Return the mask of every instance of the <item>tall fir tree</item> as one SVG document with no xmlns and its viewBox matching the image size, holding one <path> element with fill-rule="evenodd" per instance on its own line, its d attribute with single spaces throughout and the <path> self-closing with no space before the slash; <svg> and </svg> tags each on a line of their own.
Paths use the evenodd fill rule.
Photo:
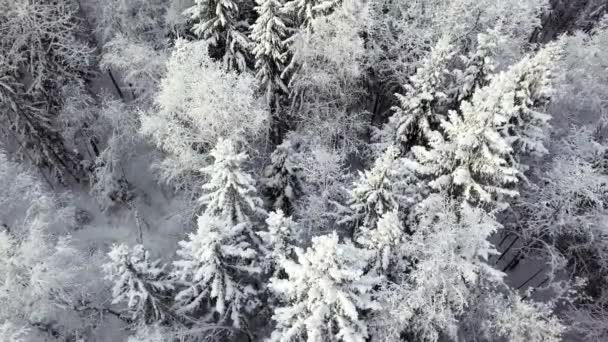
<svg viewBox="0 0 608 342">
<path fill-rule="evenodd" d="M 264 169 L 264 176 L 261 181 L 265 190 L 273 203 L 272 207 L 276 210 L 280 209 L 289 214 L 293 213 L 294 206 L 296 201 L 303 191 L 303 171 L 300 162 L 297 158 L 297 152 L 295 143 L 290 139 L 286 139 L 279 145 L 275 149 L 270 157 L 270 164 Z"/>
<path fill-rule="evenodd" d="M 393 107 L 394 113 L 386 127 L 393 136 L 396 143 L 403 146 L 406 152 L 412 145 L 420 145 L 436 143 L 443 138 L 437 130 L 440 122 L 445 116 L 440 109 L 447 97 L 445 90 L 448 71 L 448 64 L 454 56 L 454 47 L 447 36 L 439 40 L 429 55 L 417 70 L 415 75 L 410 78 L 410 84 L 404 84 L 405 94 L 395 94 L 399 103 L 397 106 Z"/>
<path fill-rule="evenodd" d="M 161 321 L 167 318 L 167 311 L 169 306 L 170 292 L 174 289 L 173 284 L 169 279 L 164 265 L 160 265 L 160 260 L 150 260 L 149 253 L 142 245 L 137 245 L 132 248 L 123 244 L 114 245 L 108 254 L 110 261 L 104 265 L 105 277 L 114 283 L 112 291 L 114 304 L 125 302 L 135 322 L 147 324 Z"/>
<path fill-rule="evenodd" d="M 511 145 L 514 151 L 514 162 L 521 171 L 526 171 L 528 166 L 523 158 L 527 157 L 538 158 L 544 156 L 548 151 L 544 145 L 550 127 L 549 123 L 551 116 L 544 111 L 551 98 L 553 91 L 553 81 L 555 77 L 555 66 L 560 57 L 562 48 L 560 42 L 554 42 L 544 47 L 533 56 L 527 56 L 508 70 L 496 76 L 495 85 L 502 88 L 505 98 L 501 103 L 501 116 L 499 116 L 500 133 Z"/>
<path fill-rule="evenodd" d="M 315 237 L 306 252 L 299 248 L 295 249 L 298 261 L 284 259 L 281 264 L 288 276 L 287 279 L 272 278 L 269 286 L 285 304 L 276 309 L 273 318 L 277 325 L 270 338 L 271 342 L 305 341 L 316 342 L 330 341 L 363 342 L 369 337 L 367 324 L 362 315 L 362 311 L 379 308 L 371 296 L 372 288 L 379 283 L 380 277 L 364 272 L 372 256 L 372 252 L 357 248 L 351 243 L 340 243 L 335 232 L 330 235 Z"/>
<path fill-rule="evenodd" d="M 285 15 L 282 13 L 283 3 L 281 0 L 256 0 L 257 5 L 255 8 L 258 14 L 258 17 L 252 27 L 250 37 L 253 43 L 253 52 L 255 59 L 255 65 L 256 75 L 265 94 L 267 103 L 276 108 L 275 99 L 280 93 L 287 94 L 288 90 L 285 82 L 281 77 L 287 61 L 287 47 L 285 42 L 288 32 L 284 19 Z"/>
<path fill-rule="evenodd" d="M 246 153 L 237 151 L 234 143 L 229 140 L 219 139 L 215 147 L 209 154 L 215 159 L 212 164 L 202 169 L 203 173 L 209 177 L 208 182 L 202 186 L 204 194 L 198 199 L 204 207 L 204 216 L 216 217 L 234 225 L 244 223 L 249 226 L 265 216 L 266 212 L 263 208 L 263 201 L 258 195 L 254 179 L 243 170 L 247 157 Z"/>
<path fill-rule="evenodd" d="M 175 308 L 178 313 L 202 316 L 208 321 L 224 324 L 229 324 L 237 328 L 242 328 L 246 326 L 247 316 L 258 305 L 257 290 L 249 281 L 262 271 L 256 265 L 257 253 L 248 240 L 245 230 L 247 223 L 234 224 L 229 221 L 211 216 L 203 215 L 198 218 L 198 228 L 196 232 L 189 234 L 188 240 L 180 241 L 180 248 L 177 253 L 180 259 L 174 262 L 175 270 L 173 274 L 182 286 L 175 297 Z"/>
<path fill-rule="evenodd" d="M 223 60 L 224 67 L 241 71 L 245 71 L 248 67 L 251 42 L 248 36 L 249 26 L 246 16 L 247 7 L 253 6 L 246 0 L 195 0 L 194 5 L 187 9 L 185 12 L 195 24 L 193 25 L 192 30 L 195 34 L 204 39 L 210 44 L 213 49 L 210 53 L 212 57 Z"/>
<path fill-rule="evenodd" d="M 293 256 L 293 249 L 295 248 L 298 238 L 298 227 L 291 217 L 286 217 L 282 210 L 278 210 L 271 212 L 266 220 L 267 227 L 267 231 L 261 231 L 259 234 L 266 248 L 269 252 L 265 257 L 266 259 L 265 264 L 268 270 L 272 270 L 272 273 L 276 276 L 281 269 L 280 264 L 286 259 Z"/>
<path fill-rule="evenodd" d="M 462 69 L 456 69 L 454 72 L 456 80 L 457 89 L 455 89 L 455 101 L 469 100 L 477 89 L 487 86 L 496 68 L 495 54 L 499 44 L 505 37 L 496 29 L 490 29 L 485 32 L 477 35 L 477 43 L 475 50 L 466 55 L 461 55 L 460 58 L 463 64 Z"/>
</svg>

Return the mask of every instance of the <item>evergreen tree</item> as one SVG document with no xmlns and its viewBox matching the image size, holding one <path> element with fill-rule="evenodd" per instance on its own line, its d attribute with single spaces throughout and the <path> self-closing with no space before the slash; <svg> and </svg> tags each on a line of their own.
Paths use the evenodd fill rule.
<svg viewBox="0 0 608 342">
<path fill-rule="evenodd" d="M 246 20 L 245 12 L 250 5 L 247 1 L 227 0 L 195 0 L 195 4 L 186 10 L 185 12 L 195 24 L 193 25 L 192 30 L 198 36 L 206 40 L 217 51 L 210 51 L 212 56 L 223 60 L 223 65 L 228 69 L 235 69 L 238 71 L 246 71 L 249 59 L 248 55 L 251 47 L 251 43 L 247 34 L 249 26 Z"/>
<path fill-rule="evenodd" d="M 160 265 L 160 260 L 150 261 L 149 254 L 142 245 L 137 245 L 131 248 L 123 244 L 113 246 L 108 254 L 110 261 L 104 265 L 105 277 L 115 283 L 112 290 L 114 305 L 125 301 L 134 321 L 140 321 L 146 324 L 166 319 L 166 301 L 173 286 L 167 275 L 164 265 Z"/>
<path fill-rule="evenodd" d="M 362 317 L 362 310 L 377 309 L 377 305 L 371 298 L 371 290 L 379 281 L 379 277 L 364 272 L 373 253 L 360 249 L 349 243 L 339 243 L 337 233 L 332 234 L 313 238 L 312 245 L 306 252 L 299 248 L 294 249 L 299 261 L 285 259 L 280 263 L 289 277 L 285 279 L 272 278 L 269 287 L 284 301 L 285 305 L 276 309 L 273 318 L 277 324 L 269 340 L 274 342 L 301 341 L 319 342 L 326 341 L 363 342 L 369 337 L 366 321 Z"/>
<path fill-rule="evenodd" d="M 408 223 L 413 233 L 405 238 L 396 251 L 393 279 L 380 289 L 378 294 L 381 307 L 386 308 L 373 317 L 374 337 L 380 340 L 397 340 L 405 331 L 421 341 L 436 341 L 443 332 L 454 339 L 456 333 L 458 319 L 472 300 L 472 292 L 481 277 L 496 282 L 502 281 L 502 273 L 493 269 L 486 261 L 489 256 L 496 252 L 487 238 L 501 227 L 493 216 L 480 209 L 465 203 L 454 202 L 446 198 L 445 194 L 432 194 L 416 206 Z M 374 237 L 378 236 L 376 231 Z"/>
<path fill-rule="evenodd" d="M 484 118 L 484 113 L 479 113 L 471 104 L 464 102 L 461 107 L 464 116 L 460 118 L 456 112 L 450 112 L 450 121 L 444 121 L 444 127 L 448 140 L 437 144 L 429 150 L 419 147 L 414 148 L 414 153 L 423 166 L 419 169 L 424 173 L 436 177 L 428 184 L 439 191 L 443 189 L 474 203 L 503 203 L 505 199 L 517 196 L 517 191 L 513 189 L 517 181 L 518 170 L 508 165 L 507 161 L 512 152 L 511 147 L 499 134 L 488 117 Z"/>
<path fill-rule="evenodd" d="M 298 196 L 301 195 L 303 183 L 302 176 L 302 168 L 296 158 L 296 150 L 295 145 L 291 140 L 287 139 L 274 150 L 270 157 L 270 164 L 265 168 L 262 183 L 273 203 L 273 208 L 277 210 L 280 209 L 288 214 L 293 212 L 294 204 Z"/>
<path fill-rule="evenodd" d="M 361 172 L 357 181 L 353 184 L 353 188 L 350 192 L 350 199 L 348 203 L 349 208 L 345 210 L 347 215 L 338 223 L 351 223 L 355 228 L 354 235 L 357 235 L 357 227 L 364 226 L 370 229 L 374 229 L 379 218 L 385 213 L 393 210 L 399 206 L 393 188 L 393 182 L 396 181 L 395 176 L 395 168 L 398 152 L 395 148 L 389 147 L 382 156 L 376 160 L 372 169 L 368 171 Z"/>
<path fill-rule="evenodd" d="M 397 143 L 407 148 L 413 145 L 420 145 L 436 143 L 442 139 L 441 135 L 437 130 L 439 124 L 444 116 L 440 110 L 447 97 L 444 90 L 446 86 L 445 82 L 448 71 L 447 67 L 454 54 L 454 48 L 450 43 L 448 37 L 443 37 L 432 50 L 430 54 L 417 70 L 415 75 L 411 77 L 410 84 L 404 84 L 405 94 L 395 94 L 400 105 L 393 107 L 394 113 L 385 129 L 394 134 L 394 138 Z"/>
<path fill-rule="evenodd" d="M 377 253 L 373 262 L 374 266 L 387 273 L 395 262 L 399 262 L 396 249 L 400 249 L 404 241 L 405 233 L 403 223 L 399 216 L 398 208 L 394 208 L 394 210 L 383 213 L 375 226 L 375 229 L 371 229 L 366 226 L 361 227 L 361 232 L 356 241 L 364 247 Z"/>
<path fill-rule="evenodd" d="M 458 88 L 456 91 L 456 101 L 469 100 L 477 89 L 484 87 L 488 84 L 495 70 L 496 64 L 495 60 L 496 50 L 500 41 L 504 39 L 501 33 L 496 29 L 489 29 L 484 33 L 477 34 L 477 47 L 467 55 L 461 55 L 460 58 L 463 63 L 463 70 L 457 69 L 454 71 Z"/>
<path fill-rule="evenodd" d="M 179 313 L 196 315 L 203 314 L 207 320 L 219 323 L 226 323 L 238 328 L 244 326 L 246 316 L 258 305 L 257 290 L 248 282 L 261 271 L 255 264 L 257 253 L 248 241 L 245 231 L 247 223 L 234 224 L 216 217 L 203 215 L 199 217 L 197 232 L 189 234 L 188 240 L 179 242 L 180 248 L 177 253 L 181 259 L 174 262 L 175 270 L 174 275 L 183 286 L 175 297 L 175 307 Z"/>
<path fill-rule="evenodd" d="M 266 248 L 270 253 L 265 256 L 267 260 L 267 264 L 269 268 L 274 269 L 275 276 L 277 274 L 278 268 L 282 261 L 292 255 L 298 237 L 298 233 L 296 224 L 291 217 L 286 217 L 280 209 L 274 212 L 271 212 L 266 220 L 267 227 L 267 231 L 261 231 L 259 234 Z"/>
<path fill-rule="evenodd" d="M 258 12 L 258 16 L 252 28 L 250 37 L 254 44 L 253 53 L 255 57 L 255 63 L 256 75 L 266 96 L 267 103 L 271 104 L 279 92 L 285 94 L 289 93 L 287 87 L 281 76 L 284 69 L 287 58 L 287 49 L 285 41 L 287 34 L 287 28 L 284 22 L 281 10 L 284 3 L 280 0 L 256 0 L 258 6 L 254 9 Z"/>
<path fill-rule="evenodd" d="M 500 120 L 500 133 L 512 145 L 514 152 L 514 161 L 522 171 L 526 171 L 528 167 L 521 161 L 522 157 L 529 157 L 540 158 L 548 152 L 544 145 L 544 141 L 548 134 L 550 115 L 542 112 L 551 99 L 553 89 L 554 67 L 561 53 L 560 43 L 553 43 L 544 47 L 532 57 L 525 57 L 507 71 L 496 76 L 494 91 L 504 93 L 505 99 L 499 104 L 502 106 Z"/>
<path fill-rule="evenodd" d="M 330 13 L 342 4 L 342 0 L 292 0 L 285 3 L 284 10 L 296 18 L 296 24 L 301 28 L 308 30 L 310 30 L 312 26 L 312 21 L 319 16 L 326 15 Z"/>
<path fill-rule="evenodd" d="M 204 206 L 204 215 L 221 219 L 231 224 L 245 223 L 249 224 L 253 223 L 255 219 L 266 215 L 262 199 L 258 196 L 254 179 L 243 170 L 248 155 L 243 152 L 238 153 L 232 141 L 220 139 L 210 154 L 214 159 L 214 163 L 201 170 L 210 178 L 203 186 L 204 193 L 199 200 Z"/>
</svg>

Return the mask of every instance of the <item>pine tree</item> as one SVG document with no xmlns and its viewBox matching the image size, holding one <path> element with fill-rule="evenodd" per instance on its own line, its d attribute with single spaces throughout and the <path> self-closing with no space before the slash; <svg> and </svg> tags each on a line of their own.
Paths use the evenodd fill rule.
<svg viewBox="0 0 608 342">
<path fill-rule="evenodd" d="M 298 196 L 301 195 L 303 183 L 302 176 L 302 168 L 296 158 L 296 152 L 295 145 L 292 141 L 287 139 L 276 148 L 271 155 L 270 159 L 270 164 L 265 168 L 262 182 L 264 187 L 269 194 L 270 199 L 273 201 L 273 208 L 276 210 L 280 209 L 289 214 L 293 212 L 294 204 Z"/>
<path fill-rule="evenodd" d="M 342 2 L 341 0 L 292 0 L 285 3 L 284 10 L 296 18 L 296 24 L 301 28 L 308 30 L 310 30 L 312 22 L 317 17 L 331 13 L 335 8 L 340 6 Z"/>
<path fill-rule="evenodd" d="M 258 13 L 258 17 L 252 28 L 250 37 L 254 44 L 253 53 L 255 57 L 255 62 L 256 76 L 260 82 L 266 96 L 267 103 L 271 104 L 278 93 L 288 94 L 288 90 L 286 85 L 281 76 L 284 69 L 287 57 L 287 49 L 285 41 L 287 34 L 287 28 L 283 20 L 281 10 L 284 3 L 280 0 L 256 0 L 258 6 L 255 8 Z"/>
<path fill-rule="evenodd" d="M 369 337 L 367 324 L 361 315 L 361 310 L 377 309 L 377 304 L 371 299 L 371 290 L 381 279 L 364 271 L 372 257 L 372 252 L 356 248 L 352 243 L 339 243 L 336 232 L 330 235 L 313 238 L 311 247 L 305 252 L 299 248 L 294 249 L 299 261 L 284 259 L 281 264 L 288 276 L 287 279 L 271 279 L 270 287 L 286 305 L 276 309 L 273 318 L 277 324 L 269 340 L 274 342 L 301 341 L 319 342 L 326 341 L 363 342 Z"/>
<path fill-rule="evenodd" d="M 532 57 L 525 57 L 507 71 L 496 76 L 494 91 L 504 93 L 505 98 L 501 103 L 501 116 L 497 117 L 499 121 L 501 135 L 510 143 L 514 151 L 514 161 L 522 171 L 527 170 L 527 166 L 521 162 L 522 157 L 530 156 L 536 158 L 541 157 L 548 152 L 543 143 L 548 134 L 550 115 L 542 112 L 550 100 L 553 89 L 552 85 L 554 76 L 554 69 L 561 53 L 561 43 L 552 43 L 542 49 Z"/>
<path fill-rule="evenodd" d="M 441 333 L 454 338 L 457 327 L 458 319 L 472 300 L 473 292 L 481 278 L 500 283 L 502 279 L 502 273 L 493 269 L 486 261 L 488 256 L 497 253 L 487 238 L 501 227 L 494 217 L 483 210 L 472 206 L 466 202 L 456 202 L 449 199 L 443 194 L 432 194 L 416 206 L 408 223 L 413 233 L 403 239 L 398 249 L 395 250 L 394 278 L 379 290 L 378 296 L 380 304 L 384 309 L 376 314 L 372 322 L 374 338 L 380 340 L 396 340 L 405 332 L 414 335 L 416 340 L 427 341 L 437 341 Z"/>
<path fill-rule="evenodd" d="M 454 71 L 458 88 L 456 91 L 456 101 L 469 100 L 477 89 L 487 86 L 494 72 L 496 65 L 494 59 L 499 42 L 504 38 L 497 29 L 489 29 L 484 33 L 477 34 L 477 45 L 475 50 L 466 55 L 461 55 L 460 58 L 463 63 L 463 70 L 457 69 Z"/>
<path fill-rule="evenodd" d="M 497 86 L 495 78 L 489 86 L 477 90 L 473 96 L 471 102 L 463 101 L 460 105 L 460 114 L 455 111 L 450 111 L 449 120 L 445 120 L 441 123 L 446 135 L 446 140 L 434 142 L 428 150 L 422 147 L 414 147 L 412 151 L 422 166 L 419 171 L 430 176 L 434 179 L 429 183 L 432 188 L 446 190 L 473 203 L 500 204 L 506 199 L 517 196 L 517 192 L 513 188 L 517 182 L 518 170 L 508 162 L 513 154 L 511 146 L 500 134 L 496 125 L 497 118 L 500 114 L 500 106 L 503 94 Z"/>
<path fill-rule="evenodd" d="M 281 209 L 274 212 L 271 212 L 266 220 L 267 227 L 267 231 L 261 231 L 259 234 L 266 248 L 270 253 L 265 256 L 269 260 L 265 263 L 272 269 L 274 269 L 275 275 L 278 270 L 277 266 L 285 259 L 289 257 L 293 254 L 293 249 L 296 245 L 296 241 L 298 237 L 298 232 L 296 224 L 291 217 L 286 217 Z"/>
<path fill-rule="evenodd" d="M 454 54 L 454 48 L 450 43 L 448 37 L 443 37 L 436 45 L 410 80 L 411 84 L 404 85 L 405 94 L 395 94 L 400 105 L 393 107 L 394 113 L 385 129 L 394 131 L 396 143 L 409 147 L 413 145 L 422 145 L 436 142 L 442 139 L 441 134 L 436 131 L 443 116 L 438 110 L 448 96 L 442 90 L 445 86 L 445 78 L 448 73 L 447 66 Z"/>
<path fill-rule="evenodd" d="M 400 248 L 404 240 L 405 233 L 403 223 L 399 216 L 398 208 L 395 208 L 391 211 L 385 212 L 379 219 L 375 227 L 371 229 L 365 226 L 361 227 L 361 232 L 356 241 L 364 247 L 376 253 L 375 259 L 373 263 L 376 267 L 387 273 L 398 256 L 396 249 Z"/>
<path fill-rule="evenodd" d="M 204 39 L 213 47 L 217 50 L 212 56 L 223 60 L 223 65 L 228 69 L 234 69 L 238 71 L 243 71 L 247 69 L 248 55 L 251 43 L 247 35 L 249 26 L 244 15 L 245 7 L 249 5 L 246 1 L 226 0 L 195 0 L 195 4 L 186 10 L 185 12 L 195 24 L 193 25 L 192 30 L 195 34 Z"/>
<path fill-rule="evenodd" d="M 393 210 L 399 206 L 393 188 L 393 181 L 395 181 L 395 167 L 398 150 L 390 146 L 375 162 L 373 168 L 368 171 L 360 172 L 358 180 L 353 184 L 353 188 L 350 192 L 349 206 L 346 217 L 339 221 L 340 224 L 349 223 L 353 224 L 355 228 L 354 235 L 357 235 L 357 227 L 364 226 L 370 229 L 374 229 L 379 218 L 385 213 Z"/>
<path fill-rule="evenodd" d="M 112 290 L 114 304 L 125 302 L 132 315 L 132 320 L 147 323 L 161 321 L 166 319 L 167 310 L 166 303 L 174 284 L 169 280 L 164 266 L 160 264 L 160 260 L 151 261 L 147 252 L 141 244 L 130 248 L 124 244 L 114 245 L 108 254 L 110 261 L 104 265 L 105 277 L 115 283 Z"/>
<path fill-rule="evenodd" d="M 203 215 L 198 218 L 198 228 L 196 233 L 191 233 L 188 240 L 179 242 L 180 248 L 177 253 L 181 259 L 174 262 L 175 269 L 174 276 L 183 284 L 183 288 L 178 292 L 175 298 L 177 312 L 184 314 L 204 314 L 207 320 L 222 323 L 228 323 L 238 328 L 244 326 L 246 315 L 252 311 L 258 304 L 257 291 L 248 281 L 261 271 L 255 264 L 257 253 L 251 246 L 245 233 L 246 223 L 233 224 L 227 221 L 215 217 Z"/>
<path fill-rule="evenodd" d="M 199 200 L 204 206 L 204 215 L 211 217 L 216 217 L 234 225 L 241 223 L 252 224 L 256 218 L 265 216 L 262 199 L 258 196 L 254 179 L 243 170 L 248 155 L 243 152 L 238 153 L 232 141 L 220 139 L 210 154 L 214 159 L 214 163 L 204 168 L 201 171 L 209 177 L 208 182 L 202 186 L 204 193 Z"/>
</svg>

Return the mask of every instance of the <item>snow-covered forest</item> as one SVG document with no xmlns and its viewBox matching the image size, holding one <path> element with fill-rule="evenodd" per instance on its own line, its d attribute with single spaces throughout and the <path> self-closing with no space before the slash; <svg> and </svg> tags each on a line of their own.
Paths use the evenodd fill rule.
<svg viewBox="0 0 608 342">
<path fill-rule="evenodd" d="M 608 341 L 608 2 L 601 0 L 0 0 L 0 342 L 255 342 L 283 342 Z"/>
</svg>

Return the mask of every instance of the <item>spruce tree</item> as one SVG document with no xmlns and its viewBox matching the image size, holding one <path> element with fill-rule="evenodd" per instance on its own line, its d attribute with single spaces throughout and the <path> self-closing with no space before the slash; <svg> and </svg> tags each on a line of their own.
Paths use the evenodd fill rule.
<svg viewBox="0 0 608 342">
<path fill-rule="evenodd" d="M 261 271 L 255 264 L 257 253 L 248 240 L 245 230 L 247 223 L 241 223 L 235 224 L 217 217 L 203 215 L 198 218 L 198 228 L 196 232 L 189 234 L 188 239 L 180 242 L 180 248 L 177 253 L 180 259 L 174 262 L 175 270 L 173 275 L 182 286 L 175 297 L 175 308 L 178 313 L 202 316 L 205 320 L 222 324 L 229 324 L 237 328 L 245 327 L 247 315 L 258 305 L 257 290 L 249 281 Z"/>
<path fill-rule="evenodd" d="M 448 37 L 443 37 L 436 45 L 428 56 L 417 70 L 415 75 L 411 77 L 410 84 L 404 84 L 405 94 L 395 94 L 399 104 L 393 108 L 394 113 L 386 128 L 393 134 L 396 143 L 403 146 L 405 150 L 414 145 L 421 145 L 435 143 L 443 138 L 437 130 L 439 124 L 445 116 L 440 110 L 447 97 L 445 90 L 448 71 L 447 67 L 454 54 L 454 48 L 450 43 Z"/>
<path fill-rule="evenodd" d="M 204 194 L 198 199 L 204 207 L 204 216 L 216 217 L 234 225 L 242 223 L 251 224 L 267 214 L 263 208 L 263 201 L 258 195 L 254 179 L 247 173 L 243 169 L 248 156 L 243 152 L 238 152 L 233 142 L 229 140 L 220 139 L 215 147 L 209 154 L 215 159 L 212 164 L 202 169 L 203 173 L 209 177 L 208 182 L 202 186 Z"/>
<path fill-rule="evenodd" d="M 238 71 L 246 71 L 249 60 L 249 52 L 252 45 L 247 33 L 249 28 L 245 15 L 246 6 L 250 5 L 247 1 L 227 0 L 195 0 L 195 4 L 186 10 L 185 12 L 195 24 L 193 25 L 192 30 L 195 34 L 207 41 L 215 51 L 210 51 L 211 56 L 223 60 L 223 65 L 228 69 L 235 69 Z"/>
<path fill-rule="evenodd" d="M 256 75 L 265 94 L 267 102 L 270 105 L 279 93 L 287 94 L 288 90 L 284 80 L 280 77 L 283 71 L 287 60 L 287 49 L 285 41 L 287 34 L 287 28 L 283 20 L 284 15 L 281 11 L 284 3 L 280 0 L 256 0 L 257 4 L 255 8 L 259 16 L 252 27 L 250 37 L 253 42 L 253 52 L 255 59 L 255 63 Z"/>
<path fill-rule="evenodd" d="M 150 260 L 149 254 L 141 244 L 130 248 L 124 244 L 114 245 L 108 254 L 110 261 L 103 266 L 107 279 L 111 280 L 114 284 L 112 291 L 113 297 L 112 304 L 125 302 L 132 315 L 132 319 L 146 324 L 161 321 L 167 318 L 167 307 L 173 285 L 169 278 L 164 266 L 160 264 L 160 260 Z"/>
<path fill-rule="evenodd" d="M 297 151 L 292 141 L 287 139 L 274 150 L 270 157 L 270 164 L 264 169 L 264 176 L 261 182 L 273 203 L 272 207 L 276 210 L 280 209 L 288 214 L 293 213 L 294 205 L 303 190 L 302 169 L 296 155 Z"/>
<path fill-rule="evenodd" d="M 275 276 L 280 269 L 280 265 L 283 260 L 292 256 L 298 237 L 298 231 L 296 223 L 290 217 L 286 217 L 282 210 L 269 213 L 267 220 L 266 218 L 267 231 L 261 231 L 259 234 L 266 248 L 269 252 L 266 256 L 266 264 L 269 269 L 273 269 Z"/>
<path fill-rule="evenodd" d="M 357 248 L 351 243 L 339 243 L 337 233 L 313 238 L 312 245 L 305 251 L 296 247 L 297 262 L 285 258 L 281 264 L 287 275 L 287 279 L 272 278 L 269 286 L 285 304 L 276 309 L 272 319 L 276 321 L 276 327 L 270 338 L 271 342 L 303 341 L 318 342 L 329 341 L 364 342 L 369 336 L 367 324 L 362 315 L 362 311 L 379 308 L 371 296 L 372 288 L 381 281 L 377 276 L 364 272 L 372 256 L 372 252 Z"/>
</svg>

